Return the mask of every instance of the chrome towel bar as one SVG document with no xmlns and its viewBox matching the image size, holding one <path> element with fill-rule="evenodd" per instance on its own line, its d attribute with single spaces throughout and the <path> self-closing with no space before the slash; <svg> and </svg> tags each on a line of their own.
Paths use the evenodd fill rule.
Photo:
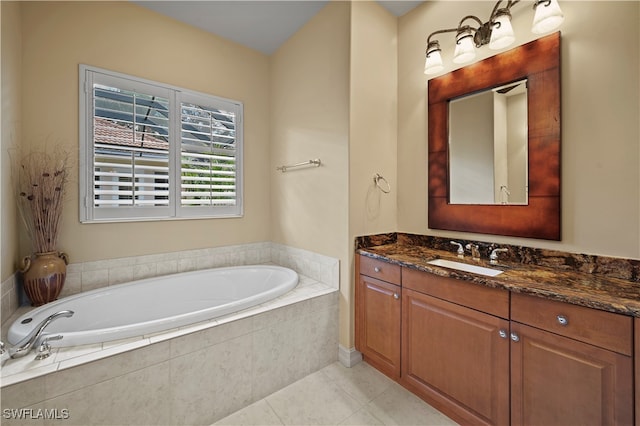
<svg viewBox="0 0 640 426">
<path fill-rule="evenodd" d="M 278 170 L 284 173 L 290 169 L 294 168 L 303 167 L 309 166 L 318 167 L 322 164 L 320 159 L 312 159 L 314 160 L 310 160 L 291 165 L 284 165 L 276 167 L 276 170 Z"/>
</svg>

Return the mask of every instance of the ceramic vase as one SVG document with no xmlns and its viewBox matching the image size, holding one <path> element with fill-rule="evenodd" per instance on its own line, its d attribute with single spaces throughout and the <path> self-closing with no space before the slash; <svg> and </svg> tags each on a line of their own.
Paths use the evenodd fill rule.
<svg viewBox="0 0 640 426">
<path fill-rule="evenodd" d="M 32 306 L 40 306 L 46 303 L 56 300 L 63 288 L 66 277 L 66 266 L 68 262 L 67 255 L 61 252 L 53 251 L 54 252 L 36 253 L 23 259 L 21 271 L 23 275 L 23 286 Z"/>
</svg>

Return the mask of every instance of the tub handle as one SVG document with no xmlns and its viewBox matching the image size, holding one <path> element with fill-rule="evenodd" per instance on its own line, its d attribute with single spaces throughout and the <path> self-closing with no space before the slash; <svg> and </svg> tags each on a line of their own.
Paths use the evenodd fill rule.
<svg viewBox="0 0 640 426">
<path fill-rule="evenodd" d="M 49 345 L 49 341 L 54 340 L 60 340 L 64 337 L 61 335 L 57 335 L 53 336 L 48 336 L 43 339 L 37 350 L 38 353 L 34 360 L 42 360 L 48 358 L 51 354 L 51 346 Z"/>
</svg>

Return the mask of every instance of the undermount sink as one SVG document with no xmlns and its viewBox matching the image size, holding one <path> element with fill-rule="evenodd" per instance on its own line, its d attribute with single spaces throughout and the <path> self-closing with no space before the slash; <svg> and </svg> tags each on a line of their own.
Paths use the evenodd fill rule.
<svg viewBox="0 0 640 426">
<path fill-rule="evenodd" d="M 442 259 L 435 259 L 427 262 L 428 264 L 457 270 L 462 271 L 474 273 L 481 275 L 493 277 L 498 275 L 504 272 L 501 270 L 490 268 L 459 262 Z"/>
</svg>

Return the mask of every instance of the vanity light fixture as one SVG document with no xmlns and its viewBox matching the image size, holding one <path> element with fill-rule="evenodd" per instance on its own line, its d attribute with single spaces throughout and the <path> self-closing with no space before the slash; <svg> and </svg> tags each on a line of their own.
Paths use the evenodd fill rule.
<svg viewBox="0 0 640 426">
<path fill-rule="evenodd" d="M 432 32 L 427 39 L 426 60 L 424 74 L 434 74 L 440 72 L 444 67 L 441 55 L 441 49 L 438 40 L 432 40 L 433 35 L 452 32 L 456 32 L 456 45 L 454 53 L 453 62 L 460 64 L 472 61 L 476 57 L 476 48 L 489 44 L 490 49 L 499 50 L 511 45 L 515 40 L 514 32 L 511 23 L 511 8 L 521 0 L 507 0 L 505 7 L 500 7 L 502 0 L 495 4 L 488 21 L 484 23 L 477 17 L 473 15 L 464 16 L 456 28 L 443 29 Z M 533 7 L 535 11 L 532 27 L 532 32 L 538 34 L 549 32 L 559 27 L 563 21 L 564 17 L 557 0 L 535 0 Z M 468 19 L 477 22 L 477 27 L 465 23 Z"/>
</svg>

